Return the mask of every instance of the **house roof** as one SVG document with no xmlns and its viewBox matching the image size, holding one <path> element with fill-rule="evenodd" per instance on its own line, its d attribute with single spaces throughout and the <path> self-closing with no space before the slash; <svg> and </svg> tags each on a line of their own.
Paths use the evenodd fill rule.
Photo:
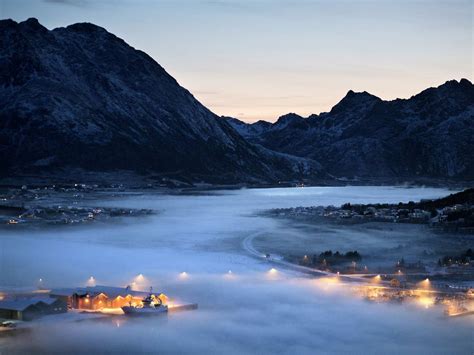
<svg viewBox="0 0 474 355">
<path fill-rule="evenodd" d="M 42 303 L 47 305 L 51 305 L 55 303 L 58 299 L 45 296 L 43 297 L 29 297 L 15 298 L 7 299 L 0 301 L 0 309 L 6 310 L 23 311 L 30 306 L 37 306 Z"/>
<path fill-rule="evenodd" d="M 90 294 L 98 294 L 103 293 L 110 298 L 114 298 L 120 296 L 124 297 L 130 295 L 140 297 L 144 297 L 148 296 L 150 292 L 131 290 L 130 288 L 107 286 L 98 285 L 93 287 L 87 287 L 83 290 Z M 160 295 L 162 292 L 152 292 L 151 293 L 155 295 Z"/>
<path fill-rule="evenodd" d="M 41 302 L 36 299 L 15 299 L 11 300 L 8 300 L 0 301 L 0 309 L 6 310 L 23 311 L 29 307 L 37 304 Z"/>
<path fill-rule="evenodd" d="M 62 288 L 58 289 L 55 289 L 51 290 L 50 295 L 51 296 L 70 296 L 78 292 L 75 292 L 79 289 L 75 288 Z"/>
<path fill-rule="evenodd" d="M 72 296 L 73 294 L 84 295 L 88 294 L 91 295 L 98 295 L 102 293 L 111 298 L 115 298 L 119 296 L 124 297 L 128 295 L 139 297 L 145 297 L 150 293 L 148 292 L 132 290 L 129 288 L 118 287 L 98 285 L 96 286 L 81 287 L 75 288 L 71 288 L 55 289 L 51 291 L 50 295 L 54 297 L 55 296 Z M 162 292 L 151 292 L 155 295 L 160 295 Z"/>
</svg>

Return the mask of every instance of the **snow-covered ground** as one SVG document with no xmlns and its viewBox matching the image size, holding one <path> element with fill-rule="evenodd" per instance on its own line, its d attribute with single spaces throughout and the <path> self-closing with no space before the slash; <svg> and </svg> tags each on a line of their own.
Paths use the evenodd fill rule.
<svg viewBox="0 0 474 355">
<path fill-rule="evenodd" d="M 126 197 L 86 202 L 98 206 L 110 206 L 153 209 L 161 211 L 156 215 L 125 220 L 113 225 L 96 225 L 27 231 L 3 230 L 0 236 L 0 288 L 22 288 L 35 286 L 41 277 L 44 287 L 83 286 L 92 275 L 97 284 L 122 285 L 133 284 L 145 288 L 151 285 L 177 299 L 199 303 L 200 310 L 171 315 L 166 319 L 129 320 L 124 317 L 114 317 L 101 321 L 67 322 L 41 322 L 25 335 L 0 338 L 0 353 L 11 351 L 86 351 L 235 354 L 246 353 L 282 353 L 309 354 L 331 352 L 372 353 L 473 353 L 472 332 L 473 318 L 445 319 L 439 309 L 419 307 L 415 305 L 370 304 L 354 297 L 345 287 L 308 277 L 295 271 L 279 270 L 275 273 L 269 273 L 271 265 L 250 255 L 242 246 L 242 241 L 251 233 L 281 231 L 281 221 L 255 216 L 255 212 L 271 208 L 350 203 L 393 202 L 439 197 L 450 192 L 444 189 L 383 187 L 325 187 L 318 188 L 252 189 L 214 192 L 206 195 L 131 194 Z M 141 273 L 145 276 L 144 280 L 134 278 Z M 179 275 L 185 270 L 187 277 Z"/>
</svg>

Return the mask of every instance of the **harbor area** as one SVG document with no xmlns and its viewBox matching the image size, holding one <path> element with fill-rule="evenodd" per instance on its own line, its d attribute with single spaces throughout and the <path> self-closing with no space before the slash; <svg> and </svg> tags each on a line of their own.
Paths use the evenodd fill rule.
<svg viewBox="0 0 474 355">
<path fill-rule="evenodd" d="M 0 330 L 14 329 L 20 324 L 36 320 L 42 317 L 64 313 L 79 313 L 109 316 L 114 315 L 145 315 L 192 310 L 198 309 L 197 303 L 184 303 L 178 302 L 161 292 L 154 292 L 152 288 L 148 291 L 134 290 L 130 286 L 120 287 L 96 285 L 84 287 L 51 289 L 51 290 L 40 289 L 27 292 L 0 292 Z"/>
</svg>

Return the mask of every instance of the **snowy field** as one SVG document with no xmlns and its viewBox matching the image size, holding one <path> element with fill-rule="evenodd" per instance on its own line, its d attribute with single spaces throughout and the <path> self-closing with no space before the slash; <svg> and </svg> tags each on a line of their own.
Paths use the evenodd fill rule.
<svg viewBox="0 0 474 355">
<path fill-rule="evenodd" d="M 124 220 L 112 225 L 69 226 L 29 231 L 2 230 L 0 237 L 0 289 L 35 287 L 41 277 L 45 287 L 83 286 L 92 275 L 98 284 L 124 286 L 132 283 L 137 274 L 144 274 L 145 280 L 135 280 L 140 288 L 150 286 L 180 300 L 199 303 L 199 310 L 145 320 L 114 317 L 102 321 L 60 322 L 40 321 L 30 332 L 12 337 L 0 337 L 0 353 L 21 352 L 125 352 L 232 354 L 253 353 L 265 354 L 358 353 L 471 354 L 474 350 L 472 338 L 473 318 L 446 319 L 436 307 L 427 309 L 414 305 L 371 304 L 354 297 L 345 287 L 284 270 L 269 274 L 270 265 L 249 255 L 241 243 L 250 233 L 263 232 L 267 235 L 281 235 L 285 228 L 280 221 L 254 215 L 260 211 L 273 208 L 320 205 L 339 205 L 343 203 L 395 202 L 439 197 L 448 194 L 449 190 L 425 188 L 364 187 L 326 187 L 316 188 L 251 189 L 215 192 L 203 195 L 130 194 L 126 197 L 86 202 L 98 206 L 107 206 L 154 209 L 161 212 L 155 215 Z M 179 276 L 185 270 L 187 277 Z"/>
</svg>

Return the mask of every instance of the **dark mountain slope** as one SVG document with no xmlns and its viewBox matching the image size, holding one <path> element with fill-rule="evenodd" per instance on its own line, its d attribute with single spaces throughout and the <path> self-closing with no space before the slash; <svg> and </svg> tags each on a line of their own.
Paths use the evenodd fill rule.
<svg viewBox="0 0 474 355">
<path fill-rule="evenodd" d="M 329 173 L 339 177 L 363 177 L 368 178 L 389 177 L 402 177 L 457 178 L 474 180 L 474 108 L 474 87 L 467 79 L 449 81 L 439 87 L 428 89 L 415 96 L 405 100 L 384 101 L 365 92 L 357 93 L 350 91 L 330 112 L 305 118 L 292 114 L 281 117 L 277 122 L 255 134 L 246 137 L 251 141 L 258 142 L 268 148 L 303 157 L 317 159 Z M 252 128 L 246 128 L 247 132 L 252 132 Z"/>
<path fill-rule="evenodd" d="M 187 178 L 229 182 L 244 181 L 273 181 L 284 179 L 320 176 L 319 165 L 313 161 L 275 154 L 247 142 L 226 122 L 210 112 L 148 55 L 129 46 L 122 40 L 93 24 L 81 23 L 50 31 L 38 23 L 35 18 L 19 23 L 9 20 L 0 21 L 0 158 L 1 174 L 9 176 L 26 172 L 46 173 L 67 168 L 78 168 L 90 171 L 111 171 L 122 169 L 143 173 L 173 173 Z"/>
</svg>

